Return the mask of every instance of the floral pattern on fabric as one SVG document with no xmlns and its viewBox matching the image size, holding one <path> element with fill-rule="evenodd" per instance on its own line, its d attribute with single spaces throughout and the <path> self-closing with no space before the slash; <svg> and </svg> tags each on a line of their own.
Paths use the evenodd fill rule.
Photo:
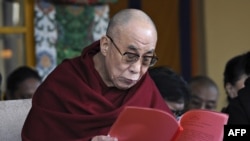
<svg viewBox="0 0 250 141">
<path fill-rule="evenodd" d="M 91 6 L 73 6 L 57 5 L 56 8 L 57 13 L 56 18 L 58 29 L 58 39 L 56 47 L 57 53 L 58 59 L 57 57 L 57 62 L 58 64 L 62 62 L 65 58 L 71 58 L 80 55 L 83 48 L 88 45 L 93 41 L 92 36 L 91 37 L 92 33 L 93 24 L 92 23 L 94 19 L 94 8 Z"/>
<path fill-rule="evenodd" d="M 37 2 L 35 6 L 35 36 L 36 54 L 36 58 L 37 62 L 36 66 L 39 73 L 44 79 L 50 71 L 51 72 L 54 69 L 57 64 L 56 63 L 56 51 L 55 46 L 57 39 L 57 30 L 55 18 L 55 10 L 54 6 L 48 3 L 44 2 Z"/>
<path fill-rule="evenodd" d="M 44 78 L 60 63 L 67 58 L 72 58 L 81 54 L 82 50 L 91 43 L 95 41 L 100 39 L 104 35 L 105 35 L 109 20 L 109 9 L 108 2 L 116 2 L 116 0 L 80 0 L 68 1 L 68 4 L 62 4 L 52 3 L 55 2 L 62 3 L 67 1 L 61 0 L 36 0 L 35 11 L 35 31 L 36 53 L 36 63 L 37 69 L 40 75 Z"/>
</svg>

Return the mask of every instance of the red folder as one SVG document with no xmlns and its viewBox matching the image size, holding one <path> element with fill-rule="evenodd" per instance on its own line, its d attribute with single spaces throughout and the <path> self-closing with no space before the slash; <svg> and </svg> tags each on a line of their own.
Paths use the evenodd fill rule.
<svg viewBox="0 0 250 141">
<path fill-rule="evenodd" d="M 129 106 L 131 107 L 126 107 L 121 113 L 116 121 L 111 128 L 109 135 L 113 137 L 117 137 L 119 141 L 169 141 L 175 138 L 176 134 L 177 134 L 182 131 L 182 127 L 178 125 L 178 123 L 174 116 L 166 112 L 160 110 L 148 108 L 135 107 Z"/>
<path fill-rule="evenodd" d="M 150 108 L 135 107 L 129 106 L 124 109 L 118 117 L 116 121 L 111 128 L 109 134 L 110 136 L 118 138 L 118 141 L 223 141 L 224 127 L 228 119 L 228 115 L 220 112 L 205 110 L 198 109 L 189 111 L 183 114 L 179 121 L 176 120 L 174 116 L 164 111 Z"/>
</svg>

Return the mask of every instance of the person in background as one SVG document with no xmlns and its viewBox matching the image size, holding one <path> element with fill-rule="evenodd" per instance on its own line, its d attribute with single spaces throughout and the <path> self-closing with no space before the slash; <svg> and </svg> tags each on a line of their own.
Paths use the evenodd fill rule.
<svg viewBox="0 0 250 141">
<path fill-rule="evenodd" d="M 250 125 L 250 87 L 250 77 L 248 77 L 245 81 L 244 83 L 244 87 L 239 90 L 238 92 L 238 96 L 231 100 L 227 108 L 227 113 L 229 116 L 228 123 L 227 123 L 228 125 L 232 124 L 241 125 L 239 124 L 245 125 L 243 124 Z M 245 73 L 249 76 L 250 74 L 250 52 L 247 52 L 246 54 L 246 58 Z"/>
<path fill-rule="evenodd" d="M 250 76 L 246 73 L 245 69 L 247 56 L 247 53 L 243 53 L 232 58 L 226 63 L 224 73 L 224 88 L 226 92 L 227 96 L 228 103 L 230 103 L 232 99 L 238 96 L 238 91 L 245 86 L 244 84 L 245 80 Z M 227 113 L 227 107 L 224 107 L 221 111 L 225 113 Z"/>
<path fill-rule="evenodd" d="M 38 87 L 41 83 L 42 82 L 42 78 L 41 78 L 36 70 L 27 66 L 22 66 L 17 68 L 7 76 L 5 99 L 5 100 L 24 99 L 32 98 L 33 95 Z"/>
<path fill-rule="evenodd" d="M 22 131 L 22 141 L 52 141 L 56 140 L 65 141 L 114 141 L 118 138 L 108 136 L 108 132 L 122 110 L 127 106 L 134 106 L 159 109 L 168 112 L 172 114 L 148 73 L 148 68 L 153 66 L 157 61 L 155 50 L 157 42 L 157 33 L 155 25 L 149 16 L 143 11 L 136 9 L 124 9 L 117 13 L 110 20 L 107 30 L 106 35 L 102 36 L 101 39 L 84 48 L 80 56 L 70 59 L 66 59 L 53 70 L 46 78 L 37 90 L 32 99 L 32 107 L 25 121 Z"/>
<path fill-rule="evenodd" d="M 206 76 L 198 75 L 199 76 L 195 76 L 189 81 L 189 85 L 191 90 L 191 99 L 187 107 L 187 110 L 196 109 L 204 109 L 211 110 L 215 111 L 217 107 L 217 103 L 219 96 L 219 90 L 217 84 L 210 78 Z"/>
<path fill-rule="evenodd" d="M 189 87 L 186 81 L 179 75 L 170 68 L 169 68 L 166 66 L 156 66 L 158 67 L 153 67 L 149 69 L 149 73 L 151 77 L 155 83 L 159 90 L 166 103 L 172 112 L 173 112 L 177 119 L 181 116 L 186 108 L 188 102 L 189 102 L 191 95 Z"/>
</svg>

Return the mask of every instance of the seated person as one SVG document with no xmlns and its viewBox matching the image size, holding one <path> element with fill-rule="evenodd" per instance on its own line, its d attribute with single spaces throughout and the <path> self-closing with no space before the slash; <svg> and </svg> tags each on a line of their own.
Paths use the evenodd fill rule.
<svg viewBox="0 0 250 141">
<path fill-rule="evenodd" d="M 154 67 L 149 69 L 149 73 L 151 77 L 154 81 L 160 92 L 162 96 L 166 102 L 171 111 L 173 112 L 177 119 L 183 114 L 185 107 L 186 107 L 191 95 L 189 87 L 186 81 L 179 75 L 171 69 L 165 66 L 160 66 L 158 67 Z"/>
<path fill-rule="evenodd" d="M 245 82 L 244 84 L 245 86 L 241 89 L 238 91 L 238 95 L 236 98 L 232 99 L 227 108 L 227 114 L 229 115 L 228 124 L 238 124 L 236 125 L 242 124 L 246 124 L 250 125 L 250 88 L 250 77 L 248 77 Z M 250 52 L 248 52 L 246 61 L 247 61 L 245 68 L 245 71 L 247 75 L 250 75 Z"/>
<path fill-rule="evenodd" d="M 22 131 L 22 141 L 52 141 L 56 140 L 61 141 L 114 141 L 118 139 L 108 136 L 109 130 L 120 114 L 126 106 L 135 106 L 163 110 L 172 114 L 159 92 L 159 91 L 148 73 L 148 68 L 153 66 L 157 62 L 157 58 L 155 54 L 155 50 L 157 42 L 157 31 L 155 25 L 149 16 L 143 11 L 136 9 L 124 9 L 113 16 L 110 20 L 107 29 L 106 35 L 102 36 L 99 40 L 84 48 L 81 55 L 77 57 L 65 60 L 53 70 L 38 88 L 32 99 L 32 107 L 25 121 Z"/>
<path fill-rule="evenodd" d="M 191 90 L 191 99 L 188 105 L 187 110 L 195 109 L 199 109 L 216 110 L 219 93 L 218 87 L 214 81 L 210 78 L 206 76 L 199 75 L 194 77 L 189 81 L 189 85 Z"/>
<path fill-rule="evenodd" d="M 7 86 L 6 91 L 5 100 L 24 99 L 32 98 L 33 95 L 38 87 L 41 83 L 42 79 L 39 75 L 37 71 L 29 67 L 25 66 L 20 66 L 22 67 L 19 67 L 9 74 L 7 78 Z"/>
<path fill-rule="evenodd" d="M 238 91 L 245 86 L 244 84 L 245 80 L 250 76 L 246 74 L 245 69 L 246 63 L 247 53 L 243 53 L 243 54 L 238 55 L 230 59 L 226 64 L 224 72 L 224 88 L 226 92 L 227 96 L 228 104 L 234 98 L 238 96 Z M 222 108 L 222 112 L 227 113 L 227 107 Z"/>
</svg>

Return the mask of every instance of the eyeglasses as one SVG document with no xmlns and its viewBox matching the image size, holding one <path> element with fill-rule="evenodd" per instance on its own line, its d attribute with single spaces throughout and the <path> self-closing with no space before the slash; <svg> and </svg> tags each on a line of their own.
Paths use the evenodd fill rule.
<svg viewBox="0 0 250 141">
<path fill-rule="evenodd" d="M 114 46 L 120 54 L 122 56 L 122 60 L 127 63 L 131 63 L 130 64 L 137 62 L 139 60 L 141 56 L 137 54 L 129 52 L 122 53 L 115 43 L 114 42 L 112 38 L 110 36 L 106 35 L 110 40 Z M 155 65 L 158 60 L 158 58 L 154 55 L 152 56 L 142 56 L 142 65 L 151 67 Z"/>
</svg>

